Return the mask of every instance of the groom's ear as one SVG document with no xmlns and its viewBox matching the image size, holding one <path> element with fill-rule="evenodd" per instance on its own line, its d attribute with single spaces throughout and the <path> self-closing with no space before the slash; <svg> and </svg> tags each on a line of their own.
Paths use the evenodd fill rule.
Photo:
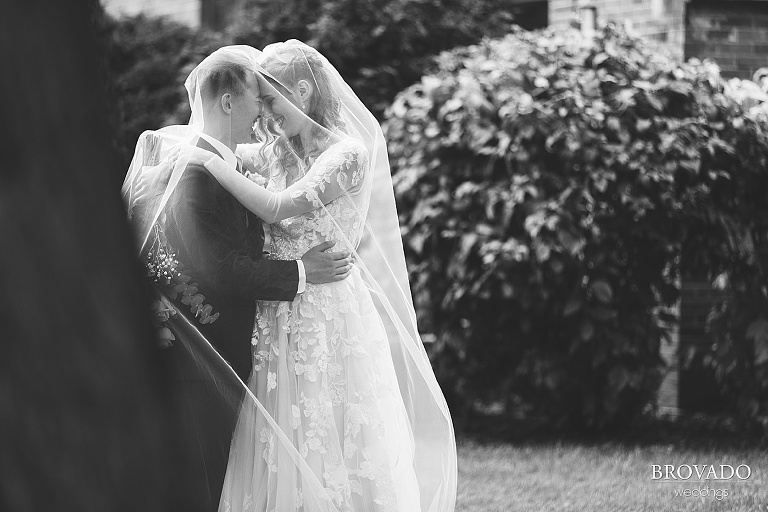
<svg viewBox="0 0 768 512">
<path fill-rule="evenodd" d="M 223 111 L 227 114 L 232 114 L 232 97 L 231 93 L 224 93 L 220 98 L 220 105 Z"/>
</svg>

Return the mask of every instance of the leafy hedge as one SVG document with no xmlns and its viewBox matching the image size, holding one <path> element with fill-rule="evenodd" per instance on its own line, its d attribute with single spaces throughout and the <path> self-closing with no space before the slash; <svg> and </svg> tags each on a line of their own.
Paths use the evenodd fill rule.
<svg viewBox="0 0 768 512">
<path fill-rule="evenodd" d="M 734 254 L 728 240 L 734 226 L 743 226 L 761 209 L 766 186 L 767 141 L 763 127 L 743 115 L 740 105 L 728 95 L 713 63 L 677 63 L 657 54 L 613 26 L 607 26 L 587 45 L 577 32 L 522 32 L 441 54 L 436 71 L 399 95 L 387 114 L 387 137 L 421 329 L 437 337 L 431 352 L 444 386 L 454 390 L 454 407 L 501 401 L 511 412 L 543 415 L 558 423 L 596 428 L 627 423 L 652 404 L 664 369 L 658 350 L 669 334 L 672 318 L 664 311 L 677 300 L 680 269 L 713 274 L 729 267 Z"/>
<path fill-rule="evenodd" d="M 764 433 L 768 433 L 768 266 L 768 216 L 765 161 L 760 162 L 746 156 L 749 163 L 763 166 L 755 168 L 744 178 L 734 198 L 737 207 L 741 207 L 741 222 L 730 225 L 731 244 L 730 259 L 713 282 L 716 287 L 727 291 L 726 298 L 718 304 L 709 315 L 707 327 L 712 340 L 699 354 L 714 372 L 721 386 L 723 403 L 730 404 L 730 411 Z M 757 83 L 745 80 L 731 79 L 727 86 L 728 93 L 743 107 L 746 117 L 764 127 L 768 126 L 768 67 L 756 74 Z"/>
</svg>

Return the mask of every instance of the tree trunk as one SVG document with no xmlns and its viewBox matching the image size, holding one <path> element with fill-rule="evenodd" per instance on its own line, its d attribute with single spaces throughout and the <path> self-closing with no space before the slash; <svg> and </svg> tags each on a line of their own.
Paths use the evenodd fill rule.
<svg viewBox="0 0 768 512">
<path fill-rule="evenodd" d="M 104 78 L 92 21 L 97 3 L 79 0 L 25 0 L 4 3 L 0 22 L 0 288 L 0 510 L 19 512 L 50 510 L 83 512 L 197 510 L 184 501 L 185 491 L 172 482 L 183 481 L 175 464 L 178 459 L 169 421 L 162 364 L 155 353 L 145 294 L 119 194 L 122 175 L 112 151 Z"/>
</svg>

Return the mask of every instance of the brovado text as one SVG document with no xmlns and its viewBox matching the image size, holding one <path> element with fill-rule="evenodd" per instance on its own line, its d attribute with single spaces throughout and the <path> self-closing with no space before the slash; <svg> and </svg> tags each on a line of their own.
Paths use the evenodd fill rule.
<svg viewBox="0 0 768 512">
<path fill-rule="evenodd" d="M 690 480 L 695 475 L 695 479 L 699 481 L 715 480 L 718 481 L 727 481 L 731 480 L 735 477 L 740 480 L 746 480 L 750 478 L 752 472 L 750 467 L 745 464 L 741 464 L 734 468 L 732 465 L 726 464 L 716 465 L 696 464 L 692 465 L 684 464 L 676 466 L 671 464 L 663 465 L 652 464 L 652 480 Z"/>
</svg>

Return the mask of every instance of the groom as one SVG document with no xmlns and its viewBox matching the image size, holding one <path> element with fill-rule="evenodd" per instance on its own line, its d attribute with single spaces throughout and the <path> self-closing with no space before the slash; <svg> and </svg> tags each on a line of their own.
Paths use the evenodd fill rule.
<svg viewBox="0 0 768 512">
<path fill-rule="evenodd" d="M 247 382 L 252 367 L 251 352 L 256 300 L 292 301 L 304 288 L 306 283 L 324 283 L 345 279 L 351 269 L 349 252 L 326 253 L 333 243 L 322 244 L 311 249 L 298 262 L 263 259 L 264 233 L 261 220 L 248 211 L 227 192 L 203 166 L 189 165 L 183 172 L 166 208 L 165 232 L 180 261 L 193 280 L 199 284 L 199 292 L 220 316 L 212 323 L 204 325 L 189 312 L 190 306 L 177 303 L 177 307 L 200 332 L 232 367 L 242 381 Z M 227 382 L 213 381 L 210 373 L 200 368 L 213 368 L 216 375 L 228 374 L 214 355 L 201 366 L 187 351 L 178 347 L 173 352 L 177 398 L 177 402 L 195 476 L 190 485 L 190 492 L 200 492 L 206 510 L 217 510 L 228 459 L 231 437 L 243 388 L 234 378 Z M 261 113 L 258 82 L 246 59 L 240 60 L 236 53 L 219 50 L 198 65 L 197 84 L 202 105 L 204 128 L 197 145 L 220 156 L 233 167 L 240 167 L 234 152 L 237 144 L 251 142 L 252 126 Z"/>
</svg>

